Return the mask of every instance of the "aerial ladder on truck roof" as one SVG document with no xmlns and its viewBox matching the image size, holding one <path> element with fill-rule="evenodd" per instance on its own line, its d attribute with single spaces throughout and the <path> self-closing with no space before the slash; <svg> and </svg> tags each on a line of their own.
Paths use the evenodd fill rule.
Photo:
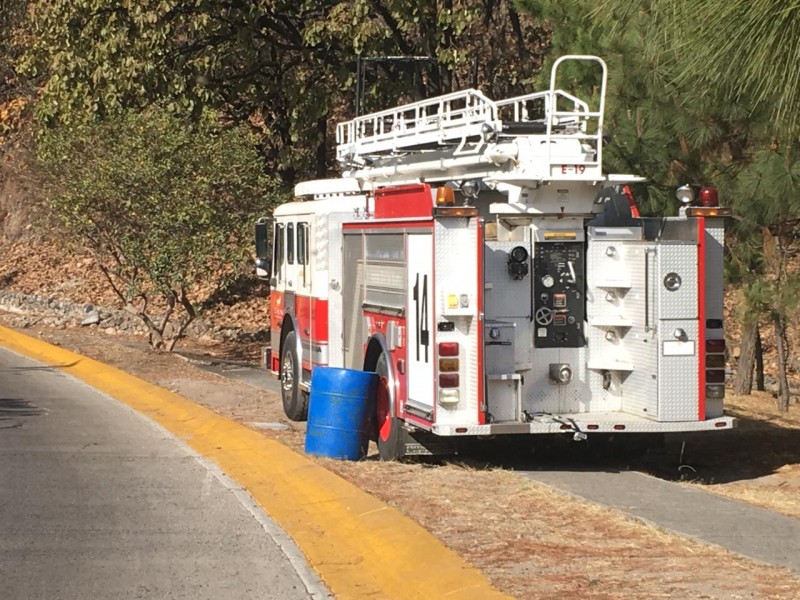
<svg viewBox="0 0 800 600">
<path fill-rule="evenodd" d="M 551 69 L 550 86 L 548 90 L 495 101 L 476 89 L 469 89 L 369 114 L 338 124 L 336 129 L 337 157 L 343 168 L 342 177 L 359 180 L 362 189 L 391 184 L 446 181 L 461 179 L 482 179 L 489 185 L 499 182 L 540 182 L 550 180 L 602 180 L 603 117 L 607 79 L 607 67 L 603 60 L 595 56 L 569 55 L 557 59 Z M 556 87 L 559 67 L 568 61 L 592 62 L 600 71 L 600 87 L 595 109 L 590 108 L 590 103 Z"/>
</svg>

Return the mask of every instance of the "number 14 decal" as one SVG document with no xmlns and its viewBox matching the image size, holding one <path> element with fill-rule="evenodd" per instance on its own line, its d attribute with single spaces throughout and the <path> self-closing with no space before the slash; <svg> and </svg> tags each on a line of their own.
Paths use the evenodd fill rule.
<svg viewBox="0 0 800 600">
<path fill-rule="evenodd" d="M 428 274 L 422 276 L 422 289 L 420 294 L 420 274 L 417 272 L 415 284 L 413 290 L 413 297 L 415 304 L 415 320 L 416 342 L 416 360 L 420 362 L 420 354 L 421 346 L 424 346 L 424 361 L 429 363 L 429 351 L 430 339 L 428 325 L 428 297 L 427 293 L 428 283 Z"/>
</svg>

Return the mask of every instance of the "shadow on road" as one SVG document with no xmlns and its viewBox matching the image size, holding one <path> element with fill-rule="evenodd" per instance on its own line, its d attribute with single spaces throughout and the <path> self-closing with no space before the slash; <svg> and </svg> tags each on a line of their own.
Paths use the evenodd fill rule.
<svg viewBox="0 0 800 600">
<path fill-rule="evenodd" d="M 24 417 L 30 417 L 43 415 L 46 411 L 27 400 L 15 398 L 0 398 L 0 422 L 11 421 L 11 423 L 4 423 L 0 424 L 0 429 L 17 429 L 23 426 L 24 422 Z"/>
<path fill-rule="evenodd" d="M 787 465 L 800 464 L 800 429 L 785 428 L 761 421 L 743 418 L 739 422 L 739 428 L 732 430 L 668 434 L 661 439 L 627 434 L 612 436 L 590 435 L 587 441 L 575 442 L 567 435 L 554 439 L 524 437 L 488 440 L 462 447 L 458 460 L 473 468 L 504 468 L 518 470 L 582 470 L 614 472 L 624 470 L 637 470 L 668 480 L 682 480 L 710 484 L 717 484 L 744 481 L 770 475 Z"/>
<path fill-rule="evenodd" d="M 696 433 L 669 436 L 666 441 L 663 458 L 656 455 L 645 455 L 637 468 L 667 479 L 686 479 L 708 484 L 719 484 L 745 481 L 770 475 L 787 465 L 800 464 L 800 429 L 784 428 L 764 421 L 740 418 L 738 429 L 725 432 Z"/>
</svg>

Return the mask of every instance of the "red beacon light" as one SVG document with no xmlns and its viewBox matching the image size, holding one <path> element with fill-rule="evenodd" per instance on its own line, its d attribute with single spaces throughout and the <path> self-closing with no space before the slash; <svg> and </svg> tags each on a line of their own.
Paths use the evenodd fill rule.
<svg viewBox="0 0 800 600">
<path fill-rule="evenodd" d="M 718 195 L 717 188 L 709 186 L 701 187 L 699 198 L 700 205 L 704 207 L 715 207 L 719 206 Z"/>
<path fill-rule="evenodd" d="M 676 191 L 676 198 L 684 205 L 681 209 L 687 217 L 729 217 L 732 213 L 731 209 L 719 207 L 718 195 L 717 188 L 710 186 L 703 186 L 700 190 L 697 200 L 697 205 L 692 205 L 695 200 L 695 190 L 689 184 L 679 187 Z"/>
</svg>

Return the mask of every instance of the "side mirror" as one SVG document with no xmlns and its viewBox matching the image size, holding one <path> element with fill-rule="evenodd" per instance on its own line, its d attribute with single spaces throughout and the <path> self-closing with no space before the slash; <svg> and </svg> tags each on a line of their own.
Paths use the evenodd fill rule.
<svg viewBox="0 0 800 600">
<path fill-rule="evenodd" d="M 256 257 L 255 261 L 256 275 L 261 279 L 270 279 L 270 273 L 269 246 L 268 242 L 269 224 L 265 219 L 260 219 L 255 226 L 255 249 Z"/>
<path fill-rule="evenodd" d="M 256 275 L 261 279 L 266 280 L 270 278 L 270 266 L 268 260 L 256 258 L 255 263 Z"/>
</svg>

